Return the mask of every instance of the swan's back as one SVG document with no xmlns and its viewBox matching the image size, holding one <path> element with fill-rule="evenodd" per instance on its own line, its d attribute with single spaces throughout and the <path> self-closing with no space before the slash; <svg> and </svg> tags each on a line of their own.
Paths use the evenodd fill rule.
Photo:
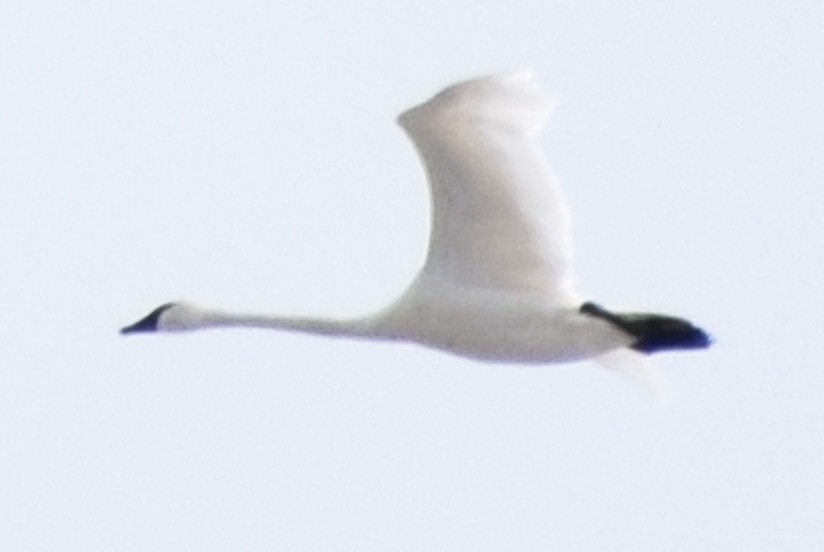
<svg viewBox="0 0 824 552">
<path fill-rule="evenodd" d="M 547 298 L 562 301 L 572 290 L 570 259 L 571 255 L 569 219 L 562 192 L 535 138 L 557 102 L 540 89 L 529 72 L 518 72 L 464 82 L 448 88 L 426 102 L 403 113 L 398 120 L 414 143 L 426 167 L 432 194 L 432 228 L 427 260 L 422 274 L 463 286 L 543 293 Z"/>
</svg>

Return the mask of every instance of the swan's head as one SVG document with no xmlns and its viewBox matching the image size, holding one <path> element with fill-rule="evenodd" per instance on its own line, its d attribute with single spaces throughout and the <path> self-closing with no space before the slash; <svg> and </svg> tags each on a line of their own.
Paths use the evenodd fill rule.
<svg viewBox="0 0 824 552">
<path fill-rule="evenodd" d="M 125 335 L 135 333 L 160 332 L 176 332 L 196 329 L 203 326 L 205 318 L 202 310 L 188 303 L 178 302 L 172 302 L 161 305 L 136 322 L 121 329 L 120 333 Z"/>
</svg>

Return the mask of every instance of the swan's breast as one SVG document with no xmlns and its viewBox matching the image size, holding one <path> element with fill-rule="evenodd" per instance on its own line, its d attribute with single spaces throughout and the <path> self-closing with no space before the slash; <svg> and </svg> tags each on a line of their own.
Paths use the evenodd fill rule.
<svg viewBox="0 0 824 552">
<path fill-rule="evenodd" d="M 391 337 L 417 342 L 423 345 L 479 360 L 520 363 L 541 363 L 571 361 L 596 356 L 631 343 L 631 337 L 603 320 L 580 314 L 577 301 L 572 298 L 563 305 L 549 304 L 542 296 L 494 290 L 437 287 L 429 286 L 412 286 L 409 292 L 387 311 L 381 322 L 382 329 Z"/>
</svg>

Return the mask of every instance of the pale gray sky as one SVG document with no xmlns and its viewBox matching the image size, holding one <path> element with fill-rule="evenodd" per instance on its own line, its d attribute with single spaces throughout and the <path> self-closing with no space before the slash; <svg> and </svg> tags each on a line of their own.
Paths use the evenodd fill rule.
<svg viewBox="0 0 824 552">
<path fill-rule="evenodd" d="M 580 2 L 576 1 L 337 2 L 70 2 L 7 0 L 0 10 L 0 549 L 17 551 L 276 550 L 315 551 L 763 551 L 824 549 L 824 364 L 822 360 L 824 152 L 824 5 L 817 1 Z M 664 410 L 636 388 L 588 363 L 532 369 L 483 365 L 410 346 L 339 341 L 257 331 L 123 340 L 115 331 L 164 301 L 183 297 L 217 306 L 344 314 L 372 309 L 403 288 L 424 255 L 429 201 L 413 150 L 393 120 L 398 112 L 456 79 L 526 65 L 562 100 L 545 141 L 573 208 L 578 276 L 594 300 L 689 316 L 715 333 L 718 345 L 707 353 L 660 356 L 660 365 L 677 390 L 676 403 Z"/>
</svg>

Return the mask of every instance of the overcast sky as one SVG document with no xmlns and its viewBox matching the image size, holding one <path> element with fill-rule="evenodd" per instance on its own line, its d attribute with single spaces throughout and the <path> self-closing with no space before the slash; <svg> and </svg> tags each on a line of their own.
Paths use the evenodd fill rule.
<svg viewBox="0 0 824 552">
<path fill-rule="evenodd" d="M 578 0 L 349 1 L 73 2 L 5 0 L 0 9 L 0 549 L 17 551 L 523 551 L 714 552 L 824 549 L 824 329 L 824 216 L 824 4 L 818 1 L 583 2 Z M 403 289 L 423 259 L 428 228 L 428 197 L 418 160 L 394 120 L 397 113 L 455 80 L 526 65 L 561 101 L 544 140 L 574 212 L 577 275 L 588 296 L 606 305 L 667 312 L 692 318 L 715 334 L 718 344 L 708 352 L 661 355 L 658 363 L 677 392 L 674 404 L 664 409 L 633 385 L 589 363 L 526 369 L 476 363 L 409 345 L 351 342 L 261 331 L 230 331 L 124 339 L 116 331 L 169 299 L 190 299 L 209 305 L 268 311 L 348 315 L 377 308 Z"/>
</svg>

